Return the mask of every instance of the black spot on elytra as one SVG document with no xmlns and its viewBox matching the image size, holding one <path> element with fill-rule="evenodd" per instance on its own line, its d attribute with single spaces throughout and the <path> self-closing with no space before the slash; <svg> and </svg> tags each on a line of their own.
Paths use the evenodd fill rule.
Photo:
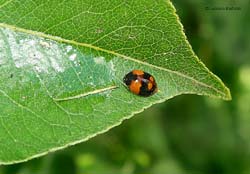
<svg viewBox="0 0 250 174">
<path fill-rule="evenodd" d="M 153 92 L 155 92 L 157 87 L 155 83 L 152 88 L 149 90 L 148 87 L 149 80 L 145 79 L 142 81 L 142 86 L 141 86 L 139 95 L 146 97 L 150 96 L 151 95 L 155 93 Z"/>
<path fill-rule="evenodd" d="M 139 95 L 144 96 L 149 96 L 150 94 L 149 90 L 148 89 L 148 81 L 147 80 L 143 80 L 141 84 L 143 85 L 140 87 L 140 91 Z"/>
<path fill-rule="evenodd" d="M 131 72 L 128 73 L 128 75 L 127 73 L 123 79 L 123 82 L 128 86 L 131 84 L 132 80 L 136 80 L 137 78 L 138 77 Z"/>
<path fill-rule="evenodd" d="M 145 79 L 149 79 L 151 76 L 149 73 L 145 72 L 144 71 L 143 78 Z"/>
</svg>

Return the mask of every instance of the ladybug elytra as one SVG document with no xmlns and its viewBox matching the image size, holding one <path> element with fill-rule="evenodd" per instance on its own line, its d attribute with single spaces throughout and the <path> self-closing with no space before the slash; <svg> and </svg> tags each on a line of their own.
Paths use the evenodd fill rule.
<svg viewBox="0 0 250 174">
<path fill-rule="evenodd" d="M 153 95 L 156 91 L 157 93 L 157 85 L 154 77 L 148 73 L 141 70 L 132 70 L 132 71 L 125 75 L 125 76 L 123 79 L 123 81 L 128 87 L 131 92 L 140 96 L 142 96 L 147 97 Z"/>
</svg>

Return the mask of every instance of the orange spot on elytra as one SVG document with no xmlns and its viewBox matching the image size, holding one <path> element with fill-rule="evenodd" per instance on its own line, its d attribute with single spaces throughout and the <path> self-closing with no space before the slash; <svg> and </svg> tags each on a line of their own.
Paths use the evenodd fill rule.
<svg viewBox="0 0 250 174">
<path fill-rule="evenodd" d="M 149 79 L 151 82 L 154 82 L 154 79 L 151 75 Z"/>
<path fill-rule="evenodd" d="M 143 75 L 145 73 L 141 70 L 133 70 L 133 72 L 132 70 L 133 74 L 138 75 Z"/>
<path fill-rule="evenodd" d="M 148 84 L 148 90 L 151 90 L 153 86 L 153 85 L 150 81 Z"/>
<path fill-rule="evenodd" d="M 136 94 L 139 94 L 140 90 L 141 84 L 139 80 L 132 80 L 132 81 L 129 87 L 130 91 Z"/>
</svg>

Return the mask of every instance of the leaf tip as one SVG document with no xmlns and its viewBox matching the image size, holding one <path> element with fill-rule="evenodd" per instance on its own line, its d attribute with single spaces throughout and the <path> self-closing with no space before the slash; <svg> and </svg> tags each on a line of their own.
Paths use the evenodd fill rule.
<svg viewBox="0 0 250 174">
<path fill-rule="evenodd" d="M 227 101 L 231 101 L 232 99 L 231 93 L 229 88 L 225 87 L 225 96 L 222 98 Z"/>
</svg>

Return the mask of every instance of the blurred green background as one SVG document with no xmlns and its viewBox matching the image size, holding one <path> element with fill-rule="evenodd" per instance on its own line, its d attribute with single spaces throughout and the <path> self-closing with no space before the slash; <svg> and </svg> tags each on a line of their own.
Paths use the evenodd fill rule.
<svg viewBox="0 0 250 174">
<path fill-rule="evenodd" d="M 250 14 L 250 1 L 246 0 L 217 1 L 213 0 L 191 0 L 183 1 L 173 0 L 187 37 L 195 52 L 211 71 L 220 77 L 231 90 L 233 100 L 228 102 L 196 95 L 183 95 L 154 106 L 126 121 L 121 125 L 88 141 L 28 162 L 9 166 L 0 166 L 0 174 L 100 174 L 223 174 L 250 174 L 250 24 L 249 20 Z M 239 7 L 241 10 L 213 10 L 213 7 Z"/>
</svg>

